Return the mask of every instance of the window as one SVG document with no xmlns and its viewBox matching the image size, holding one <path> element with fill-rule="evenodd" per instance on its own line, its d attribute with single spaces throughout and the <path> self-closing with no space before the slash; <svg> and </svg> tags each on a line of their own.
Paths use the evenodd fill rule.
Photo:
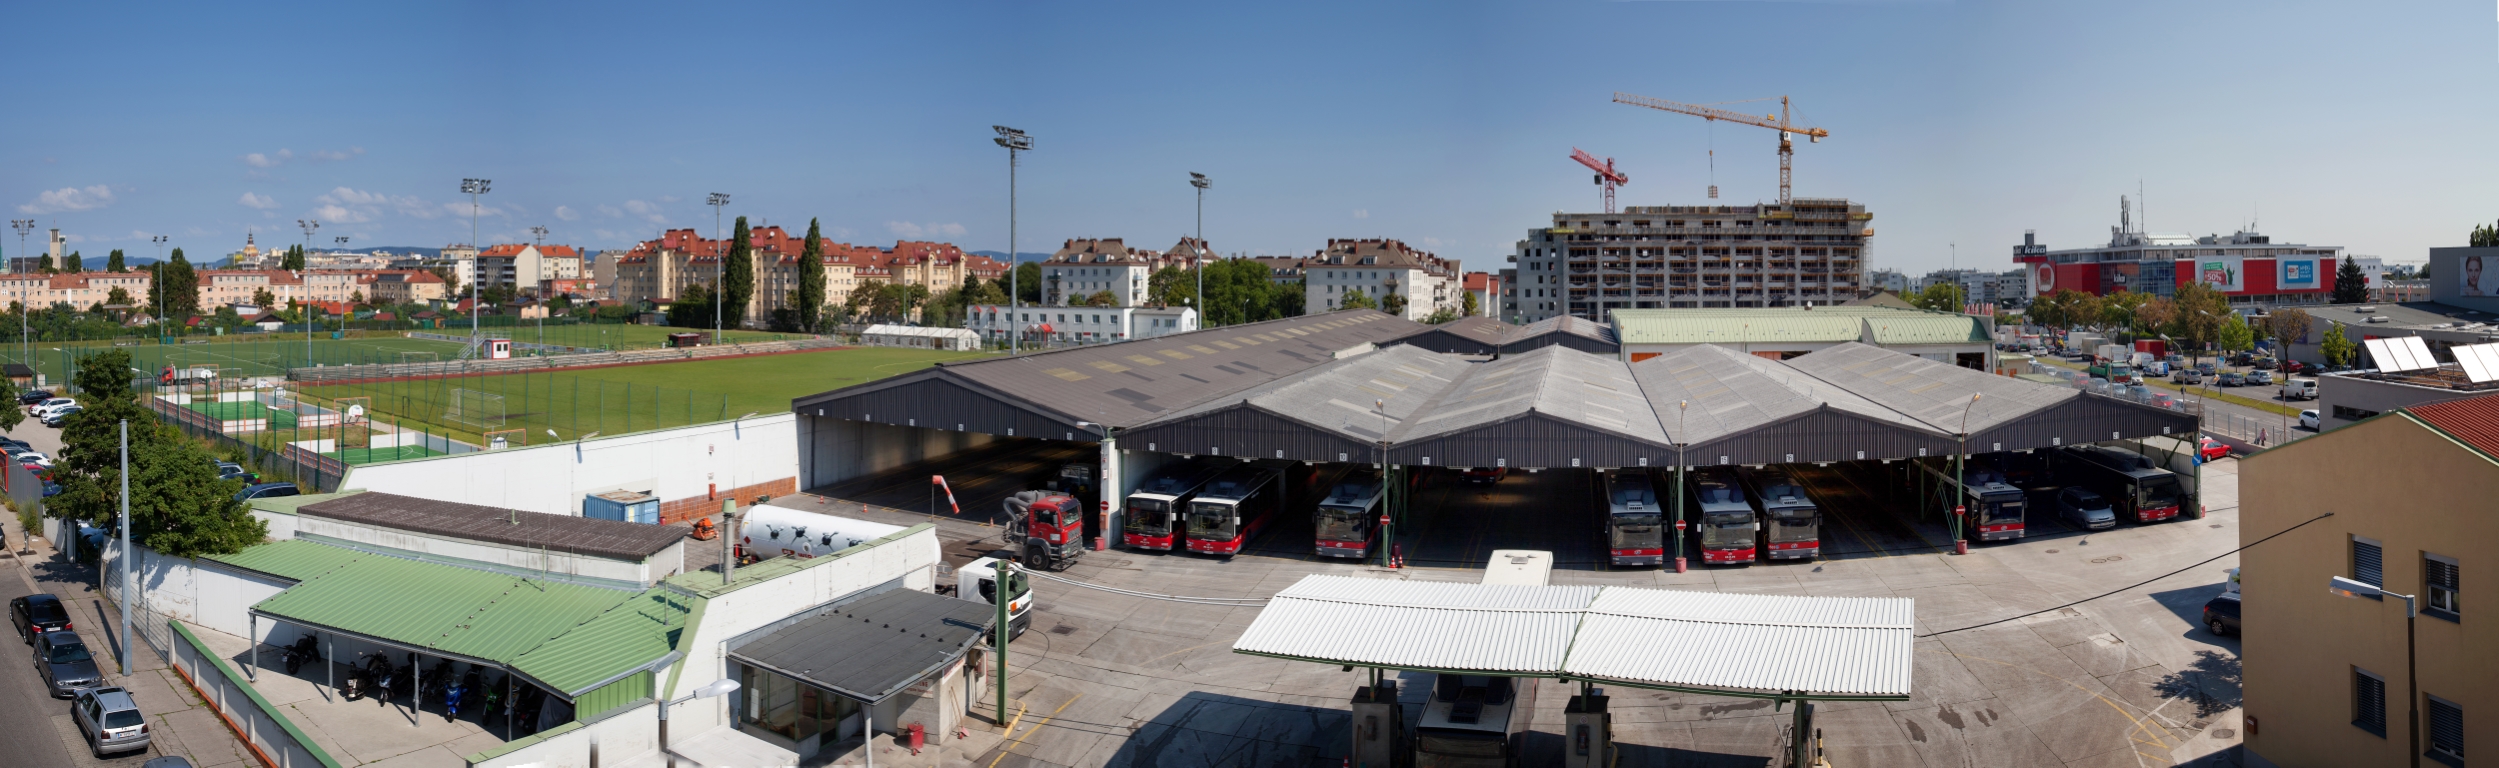
<svg viewBox="0 0 2499 768">
<path fill-rule="evenodd" d="M 2381 737 L 2386 736 L 2385 683 L 2384 678 L 2355 667 L 2353 671 L 2353 707 L 2354 717 L 2352 724 Z"/>
<path fill-rule="evenodd" d="M 2333 407 L 2333 418 L 2346 421 L 2357 421 L 2376 416 L 2380 412 L 2339 405 Z"/>
<path fill-rule="evenodd" d="M 2426 696 L 2428 703 L 2429 747 L 2424 754 L 2452 766 L 2463 766 L 2463 719 L 2460 706 L 2436 696 Z"/>
<path fill-rule="evenodd" d="M 2374 586 L 2384 586 L 2382 564 L 2382 544 L 2376 540 L 2353 536 L 2351 540 L 2351 579 Z"/>
<path fill-rule="evenodd" d="M 2458 600 L 2458 589 L 2460 585 L 2459 566 L 2455 559 L 2447 556 L 2425 553 L 2423 566 L 2424 594 L 2424 612 L 2454 621 L 2460 614 L 2460 604 Z"/>
</svg>

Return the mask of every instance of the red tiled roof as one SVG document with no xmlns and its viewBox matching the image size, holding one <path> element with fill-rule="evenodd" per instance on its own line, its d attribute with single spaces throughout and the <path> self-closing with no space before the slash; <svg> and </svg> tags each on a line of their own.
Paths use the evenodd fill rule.
<svg viewBox="0 0 2499 768">
<path fill-rule="evenodd" d="M 2410 407 L 2403 409 L 2418 418 L 2433 425 L 2486 454 L 2499 456 L 2499 395 L 2487 395 L 2477 397 Z"/>
<path fill-rule="evenodd" d="M 1487 273 L 1477 272 L 1471 272 L 1464 275 L 1464 289 L 1471 291 L 1488 290 L 1494 282 L 1493 276 Z"/>
</svg>

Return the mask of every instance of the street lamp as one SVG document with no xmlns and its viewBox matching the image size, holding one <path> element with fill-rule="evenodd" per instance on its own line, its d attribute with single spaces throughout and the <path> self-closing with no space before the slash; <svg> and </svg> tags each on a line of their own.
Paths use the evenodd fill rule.
<svg viewBox="0 0 2499 768">
<path fill-rule="evenodd" d="M 2408 713 L 2407 728 L 2410 740 L 2411 765 L 2417 768 L 2420 764 L 2419 757 L 2421 753 L 2417 681 L 2417 672 L 2414 622 L 2418 615 L 2414 596 L 2385 591 L 2381 587 L 2338 576 L 2329 578 L 2329 593 L 2349 598 L 2371 598 L 2394 597 L 2405 601 L 2406 610 L 2407 654 L 2407 691 Z"/>
<path fill-rule="evenodd" d="M 25 239 L 31 232 L 35 224 L 35 220 L 11 220 L 11 225 L 19 234 L 21 241 L 20 257 L 24 257 L 25 245 Z M 16 272 L 12 268 L 10 272 Z"/>
<path fill-rule="evenodd" d="M 738 690 L 741 686 L 739 682 L 733 679 L 724 678 L 700 687 L 689 695 L 672 701 L 662 698 L 658 709 L 659 725 L 659 748 L 667 765 L 673 768 L 676 764 L 676 758 L 669 750 L 669 708 L 674 705 L 679 705 L 699 699 L 716 697 Z"/>
<path fill-rule="evenodd" d="M 481 300 L 478 283 L 482 275 L 482 247 L 478 243 L 478 221 L 479 209 L 478 196 L 490 191 L 491 179 L 467 178 L 462 181 L 461 192 L 472 197 L 472 239 L 470 246 L 473 252 L 471 260 L 472 268 L 469 282 L 472 289 L 470 354 L 474 357 L 482 353 L 479 347 L 481 340 L 478 318 Z"/>
<path fill-rule="evenodd" d="M 314 328 L 314 311 L 313 298 L 309 290 L 310 284 L 306 281 L 307 294 L 304 300 L 303 316 L 306 332 L 306 350 L 305 367 L 312 366 L 312 347 Z M 306 258 L 309 258 L 310 239 L 320 226 L 318 220 L 299 220 L 298 223 L 305 233 L 304 249 Z"/>
<path fill-rule="evenodd" d="M 1201 316 L 1201 328 L 1210 327 L 1205 316 L 1208 306 L 1203 299 L 1203 272 L 1204 258 L 1207 254 L 1206 242 L 1203 236 L 1203 197 L 1205 192 L 1211 185 L 1211 181 L 1202 173 L 1190 172 L 1190 184 L 1196 189 L 1197 205 L 1197 254 L 1193 256 L 1197 285 L 1195 294 L 1198 298 L 1195 304 Z"/>
<path fill-rule="evenodd" d="M 720 226 L 722 208 L 730 202 L 730 195 L 725 193 L 710 193 L 707 199 L 707 204 L 715 208 L 715 260 L 714 264 L 715 278 L 712 290 L 711 302 L 715 308 L 715 331 L 711 343 L 716 346 L 721 343 L 721 308 L 724 301 L 720 293 L 727 264 L 727 254 L 722 250 Z"/>
<path fill-rule="evenodd" d="M 1964 408 L 1960 424 L 1959 445 L 1953 477 L 1954 483 L 1954 513 L 1951 518 L 1956 554 L 1967 554 L 1968 548 L 1963 529 L 1963 514 L 1966 507 L 1966 493 L 1963 485 L 1968 441 L 1967 419 L 1970 412 L 1983 396 L 1975 392 Z"/>
<path fill-rule="evenodd" d="M 1675 488 L 1673 493 L 1675 512 L 1676 550 L 1675 565 L 1677 573 L 1685 573 L 1687 569 L 1684 538 L 1685 524 L 1683 509 L 1685 474 L 1685 452 L 1689 441 L 1684 430 L 1689 401 L 1682 400 L 1678 402 L 1678 429 L 1671 437 L 1677 450 L 1677 464 L 1675 470 Z"/>
<path fill-rule="evenodd" d="M 993 124 L 993 130 L 999 135 L 992 139 L 997 145 L 1009 150 L 1010 162 L 1010 238 L 1007 263 L 1010 271 L 1010 354 L 1020 353 L 1020 326 L 1016 324 L 1020 315 L 1020 258 L 1016 250 L 1016 170 L 1020 151 L 1030 151 L 1033 146 L 1032 138 L 1021 130 Z"/>
</svg>

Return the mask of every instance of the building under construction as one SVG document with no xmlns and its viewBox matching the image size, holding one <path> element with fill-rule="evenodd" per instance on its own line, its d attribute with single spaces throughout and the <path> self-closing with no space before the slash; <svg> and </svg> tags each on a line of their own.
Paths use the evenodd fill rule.
<svg viewBox="0 0 2499 768">
<path fill-rule="evenodd" d="M 1864 290 L 1871 216 L 1862 205 L 1843 199 L 1796 198 L 1786 203 L 1737 206 L 1633 206 L 1620 213 L 1556 213 L 1551 227 L 1531 230 L 1510 258 L 1515 267 L 1503 270 L 1502 318 L 1522 323 L 1567 315 L 1605 323 L 1611 310 L 1637 308 L 1732 308 L 1822 305 L 1848 301 Z"/>
</svg>

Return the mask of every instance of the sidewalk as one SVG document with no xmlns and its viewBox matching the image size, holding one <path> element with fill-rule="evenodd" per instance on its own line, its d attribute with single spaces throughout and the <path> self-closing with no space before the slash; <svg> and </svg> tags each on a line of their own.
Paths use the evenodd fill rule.
<svg viewBox="0 0 2499 768">
<path fill-rule="evenodd" d="M 122 676 L 118 662 L 99 658 L 105 685 L 127 688 L 148 719 L 153 739 L 145 757 L 176 756 L 187 758 L 198 768 L 257 768 L 259 764 L 216 713 L 197 696 L 177 672 L 143 640 L 131 644 L 131 675 Z M 12 514 L 0 520 L 10 554 L 0 556 L 0 571 L 14 572 L 1 578 L 18 578 L 35 591 L 57 595 L 69 606 L 81 634 L 92 643 L 120 651 L 125 643 L 118 612 L 95 589 L 95 569 L 65 561 L 48 541 L 30 541 Z M 93 761 L 84 742 L 72 732 L 61 736 L 64 748 L 83 765 Z M 137 763 L 141 761 L 116 758 L 101 764 Z M 31 544 L 34 554 L 15 555 Z"/>
</svg>

